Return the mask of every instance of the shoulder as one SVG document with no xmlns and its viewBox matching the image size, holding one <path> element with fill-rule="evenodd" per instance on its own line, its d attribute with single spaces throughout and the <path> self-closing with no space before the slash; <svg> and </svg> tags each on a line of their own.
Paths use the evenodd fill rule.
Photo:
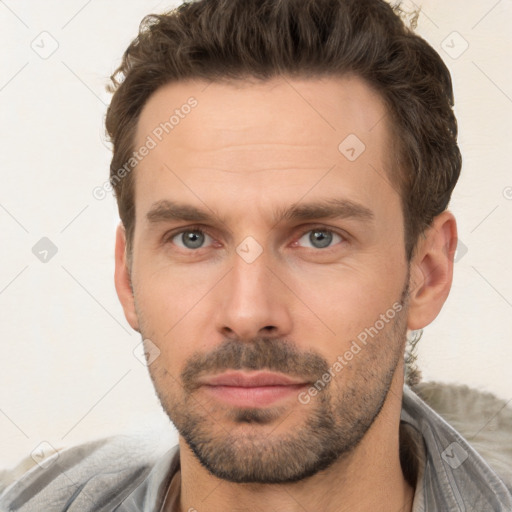
<svg viewBox="0 0 512 512">
<path fill-rule="evenodd" d="M 30 464 L 28 458 L 21 462 L 12 472 L 4 472 L 3 478 L 8 484 L 0 495 L 0 510 L 27 512 L 32 511 L 59 512 L 63 510 L 78 510 L 85 511 L 113 510 L 107 506 L 114 499 L 119 502 L 143 482 L 162 452 L 162 446 L 151 437 L 121 435 L 117 435 L 78 445 L 55 453 L 49 457 L 35 464 L 19 478 L 19 473 Z M 68 508 L 72 502 L 74 508 Z"/>
<path fill-rule="evenodd" d="M 471 388 L 465 385 L 446 384 L 437 382 L 423 382 L 415 385 L 412 389 L 419 397 L 456 430 L 460 433 L 501 478 L 510 489 L 512 489 L 512 409 L 507 402 L 490 393 Z"/>
</svg>

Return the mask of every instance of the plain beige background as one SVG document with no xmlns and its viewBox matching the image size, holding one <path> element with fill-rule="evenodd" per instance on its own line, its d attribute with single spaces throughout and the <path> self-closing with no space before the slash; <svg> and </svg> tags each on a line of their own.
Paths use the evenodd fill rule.
<svg viewBox="0 0 512 512">
<path fill-rule="evenodd" d="M 0 468 L 10 467 L 43 443 L 59 448 L 109 434 L 167 428 L 171 443 L 178 437 L 159 406 L 146 369 L 133 352 L 140 340 L 125 322 L 113 285 L 114 230 L 118 221 L 115 203 L 110 195 L 99 201 L 92 192 L 107 181 L 110 155 L 104 136 L 103 120 L 109 97 L 103 88 L 144 15 L 173 7 L 177 3 L 135 0 L 45 2 L 7 0 L 0 2 L 0 35 L 3 51 L 0 78 L 1 144 L 0 230 L 1 234 L 0 273 L 1 356 L 0 363 Z M 464 165 L 450 208 L 458 218 L 461 244 L 452 292 L 439 318 L 426 329 L 421 343 L 419 363 L 425 379 L 467 384 L 512 400 L 512 277 L 510 252 L 512 248 L 512 177 L 510 159 L 512 140 L 512 72 L 510 66 L 512 6 L 511 0 L 423 0 L 417 30 L 440 53 L 452 72 Z M 38 242 L 49 250 L 47 263 L 40 261 L 32 251 Z M 403 2 L 411 10 L 415 2 Z"/>
</svg>

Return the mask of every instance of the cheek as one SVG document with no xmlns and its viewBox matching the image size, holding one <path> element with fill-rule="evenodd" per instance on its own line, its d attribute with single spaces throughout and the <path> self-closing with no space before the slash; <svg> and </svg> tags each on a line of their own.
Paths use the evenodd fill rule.
<svg viewBox="0 0 512 512">
<path fill-rule="evenodd" d="M 193 276 L 167 266 L 166 270 L 162 269 L 156 272 L 139 272 L 134 283 L 134 288 L 137 312 L 139 319 L 141 334 L 152 341 L 160 351 L 160 357 L 155 363 L 155 368 L 167 369 L 173 376 L 177 377 L 185 361 L 196 351 L 206 350 L 202 339 L 205 333 L 202 329 L 208 316 L 203 314 L 201 302 L 205 299 L 205 295 L 209 288 L 207 283 L 202 282 Z"/>
<path fill-rule="evenodd" d="M 137 304 L 148 325 L 160 335 L 174 329 L 184 318 L 188 317 L 202 300 L 207 292 L 215 283 L 215 277 L 210 269 L 187 268 L 186 266 L 172 265 L 167 262 L 160 263 L 157 259 L 148 259 L 151 263 L 140 268 L 134 280 L 134 288 Z"/>
<path fill-rule="evenodd" d="M 329 346 L 341 349 L 362 331 L 374 325 L 381 315 L 391 311 L 386 319 L 395 313 L 393 308 L 400 299 L 405 277 L 400 268 L 374 265 L 362 268 L 350 267 L 335 267 L 302 273 L 301 279 L 296 281 L 292 287 L 306 307 L 303 319 L 303 328 L 312 332 L 311 326 L 319 334 L 331 337 L 335 343 Z M 306 321 L 310 327 L 306 327 Z"/>
</svg>

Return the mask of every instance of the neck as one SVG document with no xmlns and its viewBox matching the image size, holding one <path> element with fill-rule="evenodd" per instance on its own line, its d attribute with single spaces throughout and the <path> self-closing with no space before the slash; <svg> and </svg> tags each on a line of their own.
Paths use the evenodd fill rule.
<svg viewBox="0 0 512 512">
<path fill-rule="evenodd" d="M 302 512 L 306 510 L 322 510 L 326 512 L 339 512 L 346 510 L 357 510 L 361 512 L 411 512 L 415 492 L 402 473 L 399 454 L 399 427 L 402 396 L 402 381 L 393 383 L 381 412 L 358 446 L 348 454 L 340 458 L 330 467 L 298 482 L 283 484 L 239 484 L 220 479 L 208 472 L 199 462 L 182 437 L 180 436 L 181 487 L 179 512 L 206 510 L 216 512 L 249 510 L 253 512 L 273 510 L 286 510 L 290 512 Z"/>
</svg>

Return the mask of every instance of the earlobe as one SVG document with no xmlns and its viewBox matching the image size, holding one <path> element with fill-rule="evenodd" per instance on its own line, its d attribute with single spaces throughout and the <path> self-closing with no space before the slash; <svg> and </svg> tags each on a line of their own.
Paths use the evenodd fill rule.
<svg viewBox="0 0 512 512">
<path fill-rule="evenodd" d="M 408 328 L 412 330 L 421 329 L 433 321 L 440 311 L 450 291 L 453 274 L 453 264 L 457 241 L 457 233 L 456 220 L 451 212 L 446 211 L 435 217 L 424 237 L 419 240 L 417 249 L 411 263 L 409 298 Z"/>
<path fill-rule="evenodd" d="M 136 314 L 130 274 L 130 268 L 127 260 L 126 247 L 126 238 L 124 226 L 120 223 L 116 232 L 115 259 L 115 285 L 118 297 L 123 308 L 127 321 L 134 330 L 139 331 L 138 319 Z"/>
</svg>

